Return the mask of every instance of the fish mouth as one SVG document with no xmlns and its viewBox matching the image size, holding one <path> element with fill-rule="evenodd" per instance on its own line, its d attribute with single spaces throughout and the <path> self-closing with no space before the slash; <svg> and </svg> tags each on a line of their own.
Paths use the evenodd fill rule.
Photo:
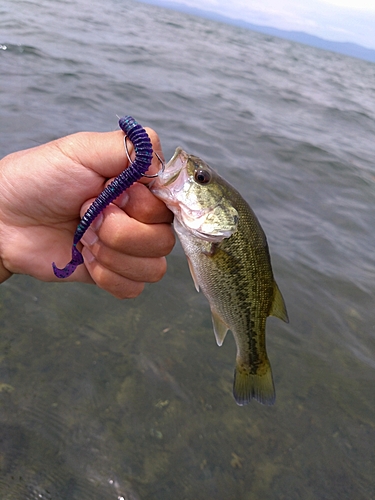
<svg viewBox="0 0 375 500">
<path fill-rule="evenodd" d="M 181 147 L 177 147 L 173 156 L 165 166 L 164 171 L 160 173 L 151 186 L 151 189 L 154 194 L 168 204 L 172 203 L 175 198 L 175 194 L 182 188 L 185 181 L 185 175 L 181 174 L 186 170 L 186 166 L 189 156 Z M 175 181 L 181 176 L 178 183 Z"/>
<path fill-rule="evenodd" d="M 187 163 L 189 156 L 181 147 L 177 147 L 174 154 L 167 164 L 166 163 L 165 170 L 159 176 L 159 181 L 164 185 L 162 186 L 167 186 L 175 182 L 181 172 L 185 167 Z"/>
</svg>

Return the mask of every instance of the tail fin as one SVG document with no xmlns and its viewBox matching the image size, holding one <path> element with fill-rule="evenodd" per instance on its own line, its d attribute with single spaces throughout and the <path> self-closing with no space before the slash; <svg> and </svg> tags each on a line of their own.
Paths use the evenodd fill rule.
<svg viewBox="0 0 375 500">
<path fill-rule="evenodd" d="M 233 394 L 238 405 L 242 406 L 248 404 L 252 399 L 256 399 L 259 403 L 267 405 L 273 405 L 276 397 L 272 374 L 271 367 L 268 359 L 266 359 L 263 365 L 259 368 L 257 373 L 253 374 L 237 365 L 236 366 L 234 377 Z"/>
</svg>

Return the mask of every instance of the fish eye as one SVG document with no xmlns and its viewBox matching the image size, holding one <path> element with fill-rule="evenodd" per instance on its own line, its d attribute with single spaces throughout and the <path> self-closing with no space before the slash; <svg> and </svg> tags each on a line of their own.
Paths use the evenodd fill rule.
<svg viewBox="0 0 375 500">
<path fill-rule="evenodd" d="M 194 177 L 195 181 L 200 184 L 206 184 L 210 182 L 211 178 L 211 176 L 209 172 L 201 168 L 199 168 L 195 170 Z"/>
</svg>

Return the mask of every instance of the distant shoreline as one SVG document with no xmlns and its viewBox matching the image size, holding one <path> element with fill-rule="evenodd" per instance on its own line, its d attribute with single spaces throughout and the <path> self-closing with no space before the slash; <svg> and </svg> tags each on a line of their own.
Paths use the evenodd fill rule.
<svg viewBox="0 0 375 500">
<path fill-rule="evenodd" d="M 268 26 L 257 25 L 239 19 L 235 19 L 224 16 L 211 11 L 204 10 L 177 3 L 161 0 L 136 0 L 138 1 L 174 10 L 183 12 L 216 21 L 241 27 L 249 30 L 258 32 L 325 50 L 338 53 L 360 59 L 375 63 L 375 50 L 367 48 L 357 44 L 349 42 L 337 42 L 324 39 L 304 32 L 296 31 L 288 31 L 275 28 Z"/>
</svg>

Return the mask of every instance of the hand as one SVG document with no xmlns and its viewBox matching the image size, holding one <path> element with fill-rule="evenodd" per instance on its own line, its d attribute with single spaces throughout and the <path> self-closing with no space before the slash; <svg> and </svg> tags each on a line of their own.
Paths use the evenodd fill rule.
<svg viewBox="0 0 375 500">
<path fill-rule="evenodd" d="M 53 275 L 52 262 L 63 268 L 70 259 L 73 235 L 81 217 L 95 198 L 104 188 L 106 184 L 129 165 L 124 149 L 124 135 L 122 131 L 105 133 L 80 132 L 31 149 L 14 153 L 0 160 L 0 282 L 4 281 L 14 273 L 28 274 L 42 281 L 61 281 Z M 76 281 L 95 284 L 119 298 L 131 298 L 140 294 L 146 282 L 159 281 L 166 271 L 165 256 L 172 250 L 175 241 L 171 225 L 173 217 L 167 207 L 149 191 L 146 185 L 149 179 L 143 178 L 127 190 L 97 218 L 82 239 L 85 264 L 78 267 L 72 276 L 62 281 Z M 155 151 L 162 155 L 159 139 L 154 131 L 147 129 Z M 156 156 L 148 173 L 155 173 L 161 168 Z M 129 141 L 130 155 L 132 149 Z"/>
</svg>

